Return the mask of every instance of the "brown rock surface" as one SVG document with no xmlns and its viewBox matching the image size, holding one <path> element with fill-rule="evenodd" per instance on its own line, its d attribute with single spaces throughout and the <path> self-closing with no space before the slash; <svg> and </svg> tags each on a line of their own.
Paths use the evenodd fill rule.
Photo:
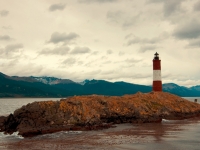
<svg viewBox="0 0 200 150">
<path fill-rule="evenodd" d="M 1 131 L 2 130 L 4 126 L 4 122 L 6 121 L 6 117 L 4 116 L 0 116 L 0 133 Z"/>
<path fill-rule="evenodd" d="M 113 123 L 124 123 L 128 122 L 135 123 L 159 122 L 163 119 L 182 119 L 200 116 L 200 104 L 188 101 L 178 96 L 163 92 L 157 92 L 145 93 L 145 94 L 138 92 L 137 94 L 131 95 L 125 95 L 120 97 L 116 96 L 101 96 L 97 95 L 83 96 L 78 96 L 70 97 L 66 99 L 62 99 L 59 101 L 54 101 L 36 102 L 23 106 L 19 109 L 15 110 L 14 114 L 9 115 L 7 118 L 0 119 L 0 128 L 6 133 L 11 133 L 17 131 L 24 136 L 31 136 L 41 134 L 50 133 L 58 131 L 67 130 L 87 130 L 103 128 L 109 127 Z"/>
</svg>

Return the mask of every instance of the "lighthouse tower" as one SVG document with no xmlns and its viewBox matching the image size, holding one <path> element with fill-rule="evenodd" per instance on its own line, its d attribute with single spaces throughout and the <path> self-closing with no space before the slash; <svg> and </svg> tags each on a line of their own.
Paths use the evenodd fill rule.
<svg viewBox="0 0 200 150">
<path fill-rule="evenodd" d="M 153 65 L 153 91 L 162 91 L 162 87 L 161 72 L 161 60 L 159 58 L 159 54 L 157 52 L 154 54 Z"/>
</svg>

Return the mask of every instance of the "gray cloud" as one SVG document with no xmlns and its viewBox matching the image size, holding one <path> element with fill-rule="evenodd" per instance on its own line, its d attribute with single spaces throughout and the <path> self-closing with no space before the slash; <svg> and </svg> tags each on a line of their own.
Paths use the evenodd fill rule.
<svg viewBox="0 0 200 150">
<path fill-rule="evenodd" d="M 108 11 L 107 14 L 107 18 L 111 20 L 112 22 L 119 23 L 119 19 L 122 18 L 123 14 L 123 12 L 119 11 Z"/>
<path fill-rule="evenodd" d="M 71 65 L 75 63 L 76 63 L 76 59 L 74 58 L 69 58 L 65 59 L 62 63 L 65 64 L 67 64 Z"/>
<path fill-rule="evenodd" d="M 50 40 L 49 41 L 50 43 L 54 43 L 54 44 L 62 42 L 66 43 L 70 43 L 69 42 L 74 40 L 79 37 L 79 35 L 73 32 L 72 32 L 68 34 L 64 33 L 54 32 L 51 36 Z"/>
<path fill-rule="evenodd" d="M 147 2 L 152 3 L 158 3 L 166 1 L 164 0 L 150 0 Z"/>
<path fill-rule="evenodd" d="M 4 41 L 10 41 L 11 40 L 10 36 L 6 35 L 2 35 L 2 37 L 0 34 L 0 42 L 1 40 Z"/>
<path fill-rule="evenodd" d="M 125 62 L 130 63 L 134 63 L 141 62 L 143 60 L 138 60 L 133 58 L 131 59 L 126 59 Z"/>
<path fill-rule="evenodd" d="M 168 17 L 169 16 L 177 11 L 180 11 L 181 9 L 181 4 L 183 0 L 150 0 L 147 2 L 152 3 L 163 3 L 163 6 L 164 16 Z"/>
<path fill-rule="evenodd" d="M 127 35 L 126 34 L 125 39 L 128 39 L 134 35 L 131 33 Z"/>
<path fill-rule="evenodd" d="M 48 55 L 64 55 L 68 53 L 70 49 L 69 47 L 65 46 L 60 46 L 62 47 L 57 47 L 53 49 L 47 49 L 49 48 L 44 49 L 40 52 L 39 53 L 39 54 Z"/>
<path fill-rule="evenodd" d="M 93 50 L 92 55 L 96 55 L 100 52 L 97 51 L 94 51 Z"/>
<path fill-rule="evenodd" d="M 10 59 L 1 64 L 1 67 L 5 67 L 6 69 L 11 67 L 15 67 L 18 63 L 19 62 L 18 58 L 14 58 L 16 59 Z"/>
<path fill-rule="evenodd" d="M 117 66 L 120 66 L 122 68 L 127 68 L 134 67 L 136 64 L 141 62 L 142 60 L 142 59 L 129 58 L 122 60 L 119 60 L 112 63 L 117 64 Z M 122 56 L 121 54 L 120 56 Z"/>
<path fill-rule="evenodd" d="M 137 43 L 144 44 L 146 43 L 147 44 L 155 44 L 160 41 L 160 39 L 156 37 L 151 39 L 144 38 L 134 37 L 134 38 L 129 40 L 126 45 L 129 46 L 133 44 L 139 44 Z"/>
<path fill-rule="evenodd" d="M 139 52 L 143 52 L 150 51 L 157 49 L 157 46 L 155 45 L 148 45 L 144 46 L 141 46 Z"/>
<path fill-rule="evenodd" d="M 87 47 L 75 47 L 71 52 L 71 54 L 82 54 L 89 53 L 92 51 Z"/>
<path fill-rule="evenodd" d="M 12 45 L 7 45 L 5 48 L 6 51 L 16 51 L 22 48 L 23 48 L 23 44 L 10 44 Z"/>
<path fill-rule="evenodd" d="M 122 56 L 126 53 L 121 51 L 117 54 L 120 56 Z"/>
<path fill-rule="evenodd" d="M 122 12 L 121 11 L 117 11 L 113 12 L 109 11 L 107 13 L 107 18 L 108 18 L 115 22 L 119 22 L 117 21 L 118 19 L 122 14 Z"/>
<path fill-rule="evenodd" d="M 140 15 L 140 13 L 139 13 L 136 15 L 132 16 L 129 14 L 127 14 L 121 11 L 108 11 L 107 14 L 107 19 L 116 24 L 120 24 L 121 26 L 126 28 L 127 27 L 133 26 L 136 22 L 138 22 Z"/>
<path fill-rule="evenodd" d="M 137 16 L 136 16 L 134 17 L 133 17 L 124 21 L 125 22 L 121 25 L 124 27 L 128 27 L 132 26 L 136 23 L 137 19 Z"/>
<path fill-rule="evenodd" d="M 112 63 L 112 61 L 108 60 L 103 62 L 101 63 L 103 64 L 107 64 L 105 65 Z"/>
<path fill-rule="evenodd" d="M 151 74 L 139 73 L 134 73 L 129 71 L 129 72 L 120 71 L 122 70 L 120 69 L 117 70 L 110 70 L 109 72 L 105 72 L 105 71 L 100 74 L 102 76 L 100 77 L 106 79 L 110 80 L 115 79 L 115 80 L 117 79 L 124 78 L 128 79 L 129 78 L 140 79 L 145 78 L 149 78 L 153 76 Z"/>
<path fill-rule="evenodd" d="M 91 3 L 95 2 L 102 3 L 113 2 L 117 2 L 119 0 L 78 0 L 78 2 L 83 3 Z"/>
<path fill-rule="evenodd" d="M 188 48 L 199 48 L 200 46 L 200 39 L 196 39 L 198 40 L 190 41 L 189 44 L 185 47 Z"/>
<path fill-rule="evenodd" d="M 1 48 L 0 50 L 0 54 L 3 58 L 8 59 L 12 59 L 18 57 L 22 55 L 22 52 L 23 44 L 9 44 L 11 45 L 7 45 L 5 48 Z"/>
<path fill-rule="evenodd" d="M 164 14 L 165 16 L 169 16 L 176 11 L 181 9 L 181 4 L 182 0 L 165 0 L 164 7 Z"/>
<path fill-rule="evenodd" d="M 107 54 L 112 54 L 113 53 L 112 50 L 107 50 Z"/>
<path fill-rule="evenodd" d="M 2 48 L 0 48 L 0 56 L 6 51 Z"/>
<path fill-rule="evenodd" d="M 194 39 L 200 37 L 200 23 L 195 20 L 192 20 L 192 21 L 182 24 L 178 26 L 177 25 L 177 29 L 176 27 L 175 30 L 173 34 L 176 38 L 181 39 Z"/>
<path fill-rule="evenodd" d="M 3 17 L 7 16 L 9 13 L 10 12 L 6 10 L 2 10 L 1 12 L 0 10 L 0 15 Z"/>
<path fill-rule="evenodd" d="M 195 4 L 193 8 L 195 11 L 200 11 L 200 1 L 199 1 L 196 3 Z"/>
<path fill-rule="evenodd" d="M 59 3 L 61 4 L 54 4 L 49 7 L 49 11 L 63 10 L 65 9 L 66 5 L 67 4 L 63 4 Z"/>
</svg>

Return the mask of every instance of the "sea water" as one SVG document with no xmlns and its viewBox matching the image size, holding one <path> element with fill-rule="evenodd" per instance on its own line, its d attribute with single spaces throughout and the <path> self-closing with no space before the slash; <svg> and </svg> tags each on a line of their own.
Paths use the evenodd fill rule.
<svg viewBox="0 0 200 150">
<path fill-rule="evenodd" d="M 5 115 L 7 115 L 14 112 L 17 109 L 23 106 L 24 105 L 28 105 L 26 104 L 31 103 L 37 101 L 45 101 L 54 100 L 52 101 L 60 100 L 60 98 L 0 98 L 0 116 Z"/>
<path fill-rule="evenodd" d="M 171 121 L 163 119 L 161 123 L 134 124 L 118 124 L 115 128 L 111 128 L 102 130 L 94 131 L 64 131 L 51 134 L 41 135 L 30 138 L 24 138 L 18 135 L 17 131 L 11 135 L 6 135 L 0 132 L 0 150 L 9 150 L 20 149 L 24 150 L 28 149 L 33 150 L 47 149 L 58 150 L 62 150 L 66 149 L 71 150 L 82 149 L 80 150 L 86 149 L 107 150 L 105 149 L 124 150 L 122 149 L 129 150 L 161 150 L 159 149 L 166 150 L 200 150 L 200 119 L 196 119 L 176 120 Z M 18 99 L 13 98 L 9 99 L 0 99 L 0 116 L 9 114 L 14 112 L 14 111 L 22 106 L 35 101 L 59 100 L 61 98 L 20 98 Z M 193 102 L 196 98 L 200 103 L 200 97 L 185 98 Z"/>
</svg>

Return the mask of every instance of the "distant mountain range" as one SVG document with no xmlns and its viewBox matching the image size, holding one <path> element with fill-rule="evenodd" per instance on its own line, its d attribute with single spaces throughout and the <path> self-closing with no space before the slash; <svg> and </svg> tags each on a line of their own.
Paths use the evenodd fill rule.
<svg viewBox="0 0 200 150">
<path fill-rule="evenodd" d="M 121 81 L 119 82 L 110 82 L 103 80 L 86 80 L 80 83 L 75 82 L 69 79 L 61 79 L 53 77 L 33 77 L 35 76 L 26 77 L 10 76 L 0 73 L 0 97 L 65 97 L 77 95 L 89 95 L 93 94 L 104 95 L 111 95 L 120 96 L 126 94 L 133 94 L 138 92 L 142 92 L 144 93 L 152 91 L 152 86 L 134 84 Z M 168 92 L 184 97 L 200 97 L 200 85 L 194 86 L 189 88 L 172 83 L 163 84 L 163 91 Z"/>
</svg>

